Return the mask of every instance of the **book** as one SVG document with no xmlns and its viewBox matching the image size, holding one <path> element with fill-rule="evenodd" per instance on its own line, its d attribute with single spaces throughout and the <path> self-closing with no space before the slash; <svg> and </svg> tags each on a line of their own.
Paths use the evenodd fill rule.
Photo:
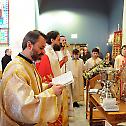
<svg viewBox="0 0 126 126">
<path fill-rule="evenodd" d="M 99 89 L 90 89 L 89 92 L 91 94 L 97 94 Z"/>
<path fill-rule="evenodd" d="M 116 98 L 104 98 L 103 100 L 103 104 L 102 105 L 105 111 L 111 112 L 110 111 L 114 112 L 115 111 L 119 111 L 119 106 L 117 104 Z"/>
<path fill-rule="evenodd" d="M 73 76 L 71 71 L 69 71 L 61 75 L 54 78 L 52 78 L 52 83 L 54 84 L 58 84 L 65 85 L 65 86 L 70 84 L 74 82 Z"/>
<path fill-rule="evenodd" d="M 103 106 L 104 110 L 108 112 L 115 112 L 119 111 L 119 106 L 118 105 L 114 105 L 112 106 L 108 106 L 110 107 Z"/>
</svg>

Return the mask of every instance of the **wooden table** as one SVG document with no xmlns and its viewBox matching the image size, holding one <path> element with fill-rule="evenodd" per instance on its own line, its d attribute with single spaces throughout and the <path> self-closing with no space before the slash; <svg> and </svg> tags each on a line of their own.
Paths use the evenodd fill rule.
<svg viewBox="0 0 126 126">
<path fill-rule="evenodd" d="M 126 122 L 126 104 L 125 102 L 121 100 L 117 100 L 118 102 L 119 107 L 119 111 L 117 112 L 105 112 L 103 108 L 100 104 L 100 99 L 98 94 L 90 94 L 90 126 L 92 126 L 93 118 L 92 120 L 93 112 L 93 108 L 94 106 L 102 113 L 105 118 L 112 126 L 116 126 L 117 124 L 122 122 Z"/>
</svg>

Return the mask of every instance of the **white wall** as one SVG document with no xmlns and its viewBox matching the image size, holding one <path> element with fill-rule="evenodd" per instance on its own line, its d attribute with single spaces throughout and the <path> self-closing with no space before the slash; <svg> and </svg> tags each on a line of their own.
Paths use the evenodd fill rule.
<svg viewBox="0 0 126 126">
<path fill-rule="evenodd" d="M 13 58 L 22 50 L 22 46 L 21 48 L 23 38 L 28 31 L 33 30 L 34 30 L 37 25 L 36 26 L 37 22 L 36 17 L 36 12 L 39 13 L 37 7 L 37 11 L 36 9 L 37 0 L 10 0 L 9 3 L 9 45 L 10 43 L 9 48 L 13 49 L 12 50 L 12 58 Z M 9 47 L 7 46 L 2 46 L 4 47 L 0 47 L 0 62 L 1 60 L 1 59 L 4 55 L 4 50 Z"/>
<path fill-rule="evenodd" d="M 126 0 L 124 0 L 124 4 L 123 15 L 123 28 L 122 35 L 123 33 L 122 41 L 122 45 L 126 44 Z"/>
</svg>

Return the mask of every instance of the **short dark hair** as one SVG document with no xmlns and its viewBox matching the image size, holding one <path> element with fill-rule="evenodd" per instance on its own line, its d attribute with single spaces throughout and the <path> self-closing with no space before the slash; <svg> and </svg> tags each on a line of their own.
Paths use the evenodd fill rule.
<svg viewBox="0 0 126 126">
<path fill-rule="evenodd" d="M 46 43 L 50 45 L 51 45 L 52 41 L 51 43 L 51 39 L 54 39 L 55 40 L 58 35 L 60 35 L 58 31 L 51 31 L 47 33 L 47 39 Z"/>
<path fill-rule="evenodd" d="M 63 35 L 59 36 L 62 37 L 66 37 Z"/>
<path fill-rule="evenodd" d="M 27 42 L 29 41 L 34 45 L 38 39 L 39 37 L 40 36 L 41 36 L 46 39 L 46 35 L 38 30 L 32 30 L 34 31 L 29 31 L 25 36 L 22 43 L 22 49 L 24 50 L 27 46 Z"/>
<path fill-rule="evenodd" d="M 5 54 L 10 50 L 8 49 L 6 49 L 5 52 Z"/>
<path fill-rule="evenodd" d="M 72 54 L 73 54 L 77 55 L 79 52 L 79 50 L 78 49 L 74 49 L 72 52 Z"/>
<path fill-rule="evenodd" d="M 99 53 L 99 49 L 98 48 L 94 48 L 93 47 L 92 52 L 96 52 Z"/>
<path fill-rule="evenodd" d="M 121 49 L 126 48 L 126 45 L 123 45 L 121 48 Z"/>
<path fill-rule="evenodd" d="M 120 54 L 123 55 L 122 53 L 122 49 L 125 48 L 126 48 L 126 45 L 124 45 L 121 47 Z"/>
</svg>

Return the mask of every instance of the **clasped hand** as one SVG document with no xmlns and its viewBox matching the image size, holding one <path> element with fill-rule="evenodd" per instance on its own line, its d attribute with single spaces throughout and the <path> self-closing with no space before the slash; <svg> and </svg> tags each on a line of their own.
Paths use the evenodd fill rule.
<svg viewBox="0 0 126 126">
<path fill-rule="evenodd" d="M 53 85 L 52 88 L 54 92 L 54 94 L 58 96 L 62 94 L 62 91 L 64 87 L 63 85 L 57 84 L 58 85 Z"/>
<path fill-rule="evenodd" d="M 62 59 L 65 64 L 68 60 L 68 56 L 64 56 L 63 59 Z"/>
</svg>

